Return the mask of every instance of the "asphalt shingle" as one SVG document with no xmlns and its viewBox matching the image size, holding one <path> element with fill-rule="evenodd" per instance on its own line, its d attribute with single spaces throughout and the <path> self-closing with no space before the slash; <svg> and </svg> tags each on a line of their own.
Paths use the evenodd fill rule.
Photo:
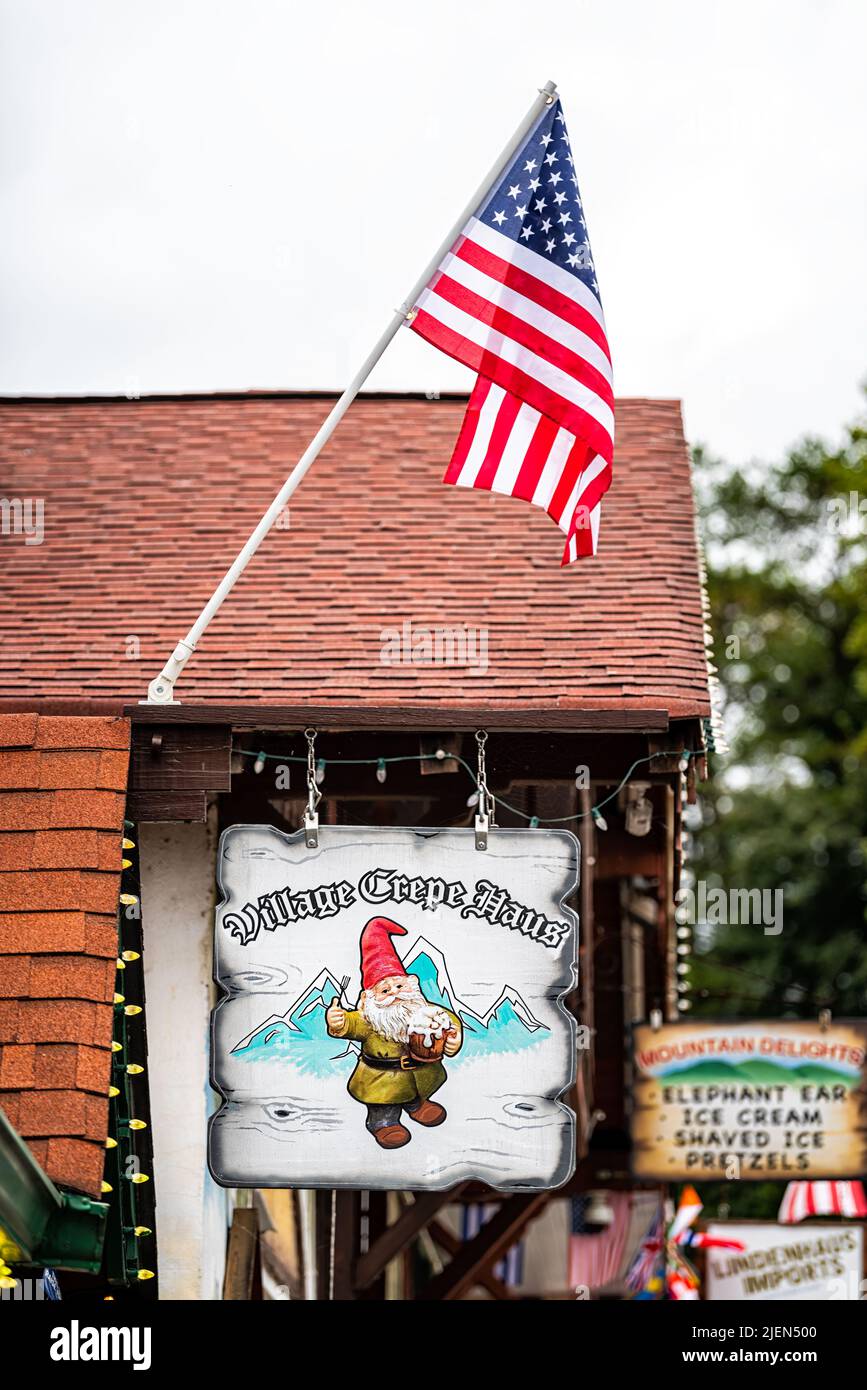
<svg viewBox="0 0 867 1390">
<path fill-rule="evenodd" d="M 0 749 L 0 931 L 0 1103 L 53 1180 L 95 1196 L 100 1192 L 111 1065 L 112 1005 L 116 979 L 117 913 L 121 866 L 121 829 L 128 764 L 129 723 L 122 719 L 46 717 L 0 716 L 0 737 L 11 745 Z"/>
<path fill-rule="evenodd" d="M 440 485 L 466 407 L 463 399 L 361 397 L 353 406 L 210 629 L 182 679 L 184 703 L 318 703 L 664 708 L 675 718 L 709 713 L 690 468 L 678 401 L 620 400 L 614 483 L 604 503 L 599 555 L 561 570 L 562 537 L 544 513 L 518 500 Z M 15 535 L 2 537 L 7 601 L 0 606 L 0 698 L 93 697 L 137 701 L 193 619 L 331 407 L 327 396 L 250 396 L 146 400 L 1 402 L 4 474 L 9 495 L 45 499 L 44 541 L 36 546 Z M 383 661 L 384 631 L 423 628 L 486 629 L 488 668 Z M 51 760 L 43 764 L 38 749 L 89 747 L 71 722 L 42 720 L 35 745 L 23 728 L 0 739 L 15 754 L 0 760 L 0 780 L 33 790 L 58 785 Z M 117 722 L 108 720 L 96 747 L 124 748 Z M 93 787 L 117 788 L 117 769 L 105 761 Z M 70 827 L 101 828 L 104 821 L 70 817 Z"/>
</svg>

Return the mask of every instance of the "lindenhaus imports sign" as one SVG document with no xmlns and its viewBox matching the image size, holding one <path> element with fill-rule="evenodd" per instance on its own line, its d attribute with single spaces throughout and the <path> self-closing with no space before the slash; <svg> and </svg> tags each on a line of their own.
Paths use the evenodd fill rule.
<svg viewBox="0 0 867 1390">
<path fill-rule="evenodd" d="M 733 1024 L 677 1023 L 655 1028 L 642 1024 L 633 1028 L 632 1165 L 635 1177 L 658 1180 L 700 1179 L 857 1178 L 867 1167 L 867 1076 L 867 1021 L 781 1022 L 768 1020 Z"/>
<path fill-rule="evenodd" d="M 727 1222 L 709 1222 L 707 1233 L 709 1237 L 737 1241 L 742 1248 L 737 1251 L 726 1249 L 708 1249 L 706 1264 L 706 1298 L 711 1301 L 855 1301 L 863 1296 L 864 1229 L 860 1225 L 834 1223 L 791 1226 L 757 1222 Z"/>
</svg>

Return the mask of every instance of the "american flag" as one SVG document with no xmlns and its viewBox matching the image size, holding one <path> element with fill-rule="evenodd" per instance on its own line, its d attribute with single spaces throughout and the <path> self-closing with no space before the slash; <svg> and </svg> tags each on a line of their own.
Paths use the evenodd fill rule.
<svg viewBox="0 0 867 1390">
<path fill-rule="evenodd" d="M 778 1214 L 778 1222 L 785 1224 L 796 1223 L 810 1216 L 840 1216 L 862 1219 L 867 1217 L 867 1198 L 861 1181 L 823 1181 L 791 1182 L 787 1184 Z"/>
<path fill-rule="evenodd" d="M 596 552 L 602 496 L 610 484 L 614 433 L 614 404 L 611 363 L 596 275 L 563 112 L 558 99 L 545 110 L 504 178 L 476 211 L 413 307 L 411 325 L 418 334 L 479 373 L 445 481 L 519 497 L 545 509 L 567 537 L 562 564 Z"/>
<path fill-rule="evenodd" d="M 568 1264 L 568 1283 L 571 1288 L 586 1287 L 592 1289 L 601 1288 L 616 1278 L 622 1266 L 630 1221 L 631 1193 L 614 1191 L 605 1194 L 612 1211 L 612 1221 L 602 1230 L 587 1228 L 587 1210 L 592 1199 L 591 1194 L 583 1194 L 573 1197 L 570 1204 L 570 1230 Z"/>
</svg>

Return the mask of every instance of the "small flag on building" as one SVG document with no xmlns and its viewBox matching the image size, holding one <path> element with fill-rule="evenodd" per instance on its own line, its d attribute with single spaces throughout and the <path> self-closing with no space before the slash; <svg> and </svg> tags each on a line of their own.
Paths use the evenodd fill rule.
<svg viewBox="0 0 867 1390">
<path fill-rule="evenodd" d="M 710 1236 L 709 1233 L 687 1229 L 680 1233 L 674 1243 L 679 1246 L 690 1249 L 721 1249 L 739 1252 L 745 1249 L 744 1243 L 731 1238 Z"/>
<path fill-rule="evenodd" d="M 660 1202 L 638 1248 L 627 1269 L 624 1278 L 629 1298 L 639 1301 L 645 1301 L 661 1298 L 664 1287 L 666 1260 L 665 1237 L 663 1208 Z"/>
<path fill-rule="evenodd" d="M 677 1242 L 682 1233 L 690 1228 L 701 1212 L 703 1204 L 694 1187 L 688 1184 L 682 1190 L 677 1210 L 668 1232 L 669 1241 Z"/>
<path fill-rule="evenodd" d="M 414 304 L 411 328 L 443 351 L 479 373 L 445 481 L 514 496 L 543 508 L 567 536 L 562 564 L 596 552 L 602 497 L 610 483 L 615 429 L 611 362 L 597 280 L 563 112 L 558 99 L 545 110 L 502 179 L 480 205 Z"/>
</svg>

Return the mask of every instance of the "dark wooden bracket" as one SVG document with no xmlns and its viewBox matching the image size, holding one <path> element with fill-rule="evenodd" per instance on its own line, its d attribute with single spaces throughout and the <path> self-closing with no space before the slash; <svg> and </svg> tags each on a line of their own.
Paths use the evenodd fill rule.
<svg viewBox="0 0 867 1390">
<path fill-rule="evenodd" d="M 155 727 L 149 724 L 134 726 L 132 731 L 128 818 L 138 823 L 160 821 L 204 821 L 208 794 L 231 789 L 231 730 L 228 726 L 208 724 L 193 726 L 182 724 Z"/>
</svg>

